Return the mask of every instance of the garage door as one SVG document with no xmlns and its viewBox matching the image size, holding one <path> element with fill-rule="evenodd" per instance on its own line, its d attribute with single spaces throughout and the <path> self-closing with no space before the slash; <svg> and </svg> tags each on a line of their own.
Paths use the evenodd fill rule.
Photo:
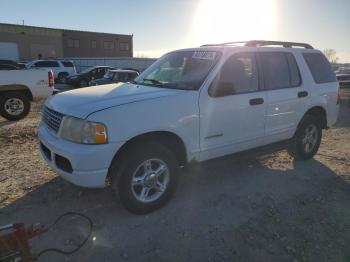
<svg viewBox="0 0 350 262">
<path fill-rule="evenodd" d="M 17 43 L 4 42 L 0 42 L 0 59 L 17 60 L 19 60 L 18 48 Z"/>
</svg>

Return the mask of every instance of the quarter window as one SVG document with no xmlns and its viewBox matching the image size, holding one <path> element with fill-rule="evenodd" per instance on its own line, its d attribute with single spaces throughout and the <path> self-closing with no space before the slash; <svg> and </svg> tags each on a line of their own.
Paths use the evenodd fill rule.
<svg viewBox="0 0 350 262">
<path fill-rule="evenodd" d="M 66 61 L 62 61 L 63 66 L 66 67 L 74 67 L 74 64 L 72 62 Z"/>
<path fill-rule="evenodd" d="M 310 70 L 314 80 L 317 84 L 332 82 L 337 82 L 336 77 L 334 73 L 330 64 L 324 55 L 320 53 L 304 53 L 303 56 Z"/>
<path fill-rule="evenodd" d="M 254 53 L 240 53 L 232 56 L 225 62 L 220 71 L 214 80 L 209 89 L 209 95 L 216 97 L 225 96 L 243 93 L 253 92 L 259 90 L 258 76 L 257 65 Z"/>
</svg>

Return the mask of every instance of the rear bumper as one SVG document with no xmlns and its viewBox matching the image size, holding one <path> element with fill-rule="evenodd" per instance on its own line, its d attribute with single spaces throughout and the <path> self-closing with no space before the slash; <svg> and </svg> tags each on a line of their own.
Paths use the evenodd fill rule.
<svg viewBox="0 0 350 262">
<path fill-rule="evenodd" d="M 63 178 L 76 185 L 83 187 L 105 187 L 106 178 L 108 173 L 108 169 L 116 152 L 121 146 L 121 144 L 115 143 L 111 143 L 104 145 L 86 145 L 70 142 L 57 137 L 47 130 L 44 125 L 40 125 L 38 131 L 38 135 L 40 142 L 40 151 L 43 158 L 53 170 L 59 174 Z"/>
</svg>

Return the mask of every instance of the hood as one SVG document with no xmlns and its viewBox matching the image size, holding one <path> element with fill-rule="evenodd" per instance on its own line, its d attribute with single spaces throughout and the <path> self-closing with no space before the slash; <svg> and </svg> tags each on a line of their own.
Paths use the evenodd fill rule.
<svg viewBox="0 0 350 262">
<path fill-rule="evenodd" d="M 108 108 L 122 105 L 139 101 L 158 98 L 172 95 L 184 92 L 183 90 L 170 89 L 138 85 L 127 83 L 114 84 L 95 86 L 72 90 L 54 95 L 47 100 L 46 105 L 50 108 L 58 112 L 68 115 L 80 118 L 85 118 L 91 113 Z"/>
</svg>

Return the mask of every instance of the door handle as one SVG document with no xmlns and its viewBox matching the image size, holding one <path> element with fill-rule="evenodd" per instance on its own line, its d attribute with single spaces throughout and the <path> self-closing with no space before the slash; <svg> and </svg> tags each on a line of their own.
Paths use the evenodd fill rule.
<svg viewBox="0 0 350 262">
<path fill-rule="evenodd" d="M 255 105 L 259 105 L 264 103 L 264 99 L 262 98 L 256 98 L 252 99 L 249 101 L 250 105 L 254 106 Z"/>
<path fill-rule="evenodd" d="M 300 91 L 302 92 L 298 92 L 298 98 L 300 98 L 308 96 L 308 92 L 306 91 Z"/>
</svg>

